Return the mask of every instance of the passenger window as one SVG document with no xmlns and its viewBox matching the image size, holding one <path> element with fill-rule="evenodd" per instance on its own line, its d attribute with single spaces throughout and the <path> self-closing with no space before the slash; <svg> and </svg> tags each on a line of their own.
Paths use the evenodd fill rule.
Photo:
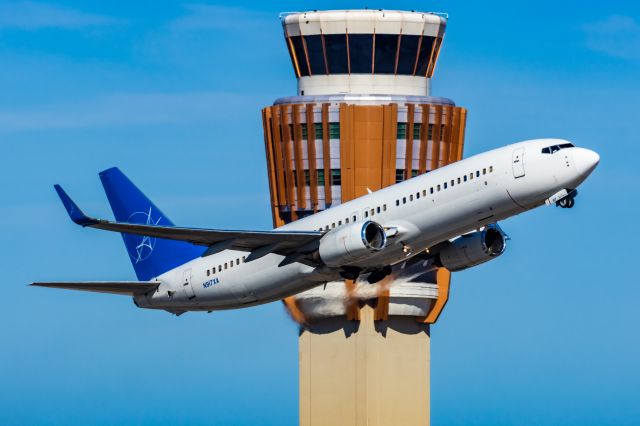
<svg viewBox="0 0 640 426">
<path fill-rule="evenodd" d="M 383 204 L 383 211 L 386 211 L 387 209 L 387 205 L 385 204 Z"/>
<path fill-rule="evenodd" d="M 461 179 L 459 176 L 457 179 L 457 183 L 460 184 L 461 183 Z"/>
<path fill-rule="evenodd" d="M 376 208 L 376 212 L 379 213 L 381 212 L 381 208 L 379 206 Z"/>
<path fill-rule="evenodd" d="M 236 259 L 236 265 L 239 265 L 240 262 L 239 259 Z"/>
<path fill-rule="evenodd" d="M 245 263 L 246 259 L 246 256 L 243 256 L 242 258 L 242 262 Z"/>
<path fill-rule="evenodd" d="M 210 276 L 210 271 L 208 268 L 206 271 L 206 275 L 209 276 Z"/>
<path fill-rule="evenodd" d="M 426 190 L 423 190 L 422 193 L 423 197 L 426 197 Z"/>
<path fill-rule="evenodd" d="M 416 199 L 419 199 L 420 198 L 420 194 L 418 191 L 416 194 Z"/>
<path fill-rule="evenodd" d="M 368 217 L 369 214 L 367 210 L 366 212 L 365 210 L 364 215 L 365 218 Z"/>
<path fill-rule="evenodd" d="M 444 189 L 447 189 L 447 183 L 446 181 L 443 185 Z"/>
<path fill-rule="evenodd" d="M 371 216 L 373 216 L 375 214 L 375 210 L 373 208 L 369 211 L 371 212 Z"/>
<path fill-rule="evenodd" d="M 335 228 L 335 223 L 332 223 L 331 226 L 331 228 Z"/>
<path fill-rule="evenodd" d="M 479 177 L 480 176 L 480 172 L 478 171 L 476 171 L 476 177 Z"/>
<path fill-rule="evenodd" d="M 493 166 L 490 166 L 489 169 L 489 173 L 492 173 L 493 171 Z"/>
<path fill-rule="evenodd" d="M 227 267 L 227 263 L 224 263 L 224 269 L 226 270 L 228 266 Z"/>
<path fill-rule="evenodd" d="M 430 194 L 433 194 L 434 193 L 434 189 L 432 186 L 430 189 Z"/>
<path fill-rule="evenodd" d="M 404 205 L 405 203 L 406 205 L 406 197 L 403 197 L 402 201 Z"/>
<path fill-rule="evenodd" d="M 345 224 L 348 224 L 349 222 L 349 218 L 346 218 L 345 220 Z"/>
<path fill-rule="evenodd" d="M 453 187 L 455 183 L 455 180 L 452 179 L 451 182 L 451 186 Z"/>
<path fill-rule="evenodd" d="M 469 178 L 471 181 L 473 178 L 473 173 L 470 173 Z"/>
<path fill-rule="evenodd" d="M 463 180 L 465 182 L 467 182 L 467 177 L 468 176 L 464 175 Z"/>
<path fill-rule="evenodd" d="M 220 264 L 218 267 L 218 272 L 221 272 L 222 271 L 222 267 Z"/>
<path fill-rule="evenodd" d="M 400 201 L 398 200 L 396 200 L 396 206 L 399 206 L 400 205 Z"/>
<path fill-rule="evenodd" d="M 357 217 L 355 214 L 353 217 L 353 222 L 356 222 L 357 221 Z"/>
<path fill-rule="evenodd" d="M 413 201 L 413 194 L 411 194 L 410 197 L 410 201 Z"/>
<path fill-rule="evenodd" d="M 486 168 L 483 168 L 482 174 L 485 175 L 486 175 Z"/>
<path fill-rule="evenodd" d="M 342 220 L 338 221 L 338 226 L 341 226 L 342 225 L 342 221 L 340 221 Z"/>
<path fill-rule="evenodd" d="M 329 230 L 329 225 L 326 225 L 325 230 L 329 231 L 327 230 Z"/>
<path fill-rule="evenodd" d="M 439 192 L 441 190 L 441 186 L 439 183 L 437 186 L 437 191 Z"/>
</svg>

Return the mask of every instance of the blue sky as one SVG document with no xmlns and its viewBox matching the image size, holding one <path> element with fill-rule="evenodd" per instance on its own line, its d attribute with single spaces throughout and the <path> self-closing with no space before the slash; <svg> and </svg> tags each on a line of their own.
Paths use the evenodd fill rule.
<svg viewBox="0 0 640 426">
<path fill-rule="evenodd" d="M 180 316 L 136 309 L 128 298 L 28 288 L 24 284 L 39 280 L 134 279 L 134 274 L 119 236 L 73 227 L 50 186 L 60 182 L 91 214 L 112 216 L 96 173 L 117 164 L 178 224 L 189 226 L 265 229 L 271 226 L 260 111 L 277 97 L 295 94 L 295 82 L 277 18 L 280 11 L 326 8 L 388 7 L 449 12 L 450 22 L 433 84 L 433 95 L 449 97 L 469 109 L 465 154 L 472 154 L 520 140 L 539 137 L 563 137 L 600 152 L 602 163 L 582 189 L 574 210 L 544 208 L 503 222 L 512 239 L 506 254 L 494 262 L 454 275 L 450 301 L 432 333 L 432 424 L 640 424 L 639 282 L 635 268 L 640 213 L 637 127 L 640 96 L 640 9 L 636 2 L 391 2 L 299 2 L 157 3 L 78 1 L 44 2 L 0 2 L 0 225 L 4 304 L 0 314 L 0 424 L 295 424 L 297 420 L 297 328 L 278 303 L 244 310 Z"/>
</svg>

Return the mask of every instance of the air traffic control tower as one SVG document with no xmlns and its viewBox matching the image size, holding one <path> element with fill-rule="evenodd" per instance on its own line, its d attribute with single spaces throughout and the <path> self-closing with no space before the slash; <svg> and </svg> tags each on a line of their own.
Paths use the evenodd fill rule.
<svg viewBox="0 0 640 426">
<path fill-rule="evenodd" d="M 463 151 L 466 111 L 447 98 L 430 96 L 430 85 L 441 49 L 447 20 L 443 14 L 382 10 L 339 10 L 281 14 L 285 41 L 297 83 L 297 95 L 280 98 L 262 110 L 273 220 L 276 227 L 459 160 Z M 393 267 L 392 274 L 377 284 L 350 281 L 332 282 L 284 301 L 294 319 L 300 323 L 299 348 L 299 397 L 301 425 L 422 425 L 429 424 L 430 400 L 430 325 L 436 321 L 448 299 L 450 274 L 446 269 L 426 270 L 422 262 L 407 262 Z M 357 215 L 375 216 L 376 211 L 367 209 Z"/>
</svg>

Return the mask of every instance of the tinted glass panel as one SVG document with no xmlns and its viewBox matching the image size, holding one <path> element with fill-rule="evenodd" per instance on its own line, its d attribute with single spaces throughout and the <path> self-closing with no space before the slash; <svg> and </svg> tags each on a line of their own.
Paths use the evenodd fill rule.
<svg viewBox="0 0 640 426">
<path fill-rule="evenodd" d="M 332 34 L 324 36 L 329 73 L 334 74 L 348 74 L 348 62 L 347 49 L 346 34 Z"/>
<path fill-rule="evenodd" d="M 341 170 L 339 169 L 332 169 L 331 172 L 331 184 L 334 185 L 341 185 Z"/>
<path fill-rule="evenodd" d="M 289 53 L 292 65 L 293 69 L 294 67 L 294 72 L 296 75 L 296 77 L 298 77 L 296 69 L 296 67 L 294 59 L 294 53 L 292 50 L 292 48 L 291 43 L 287 42 L 287 46 Z"/>
<path fill-rule="evenodd" d="M 290 38 L 293 45 L 300 70 L 301 76 L 309 76 L 309 70 L 307 65 L 306 58 L 304 53 L 304 49 L 301 36 L 292 36 Z"/>
<path fill-rule="evenodd" d="M 397 74 L 408 75 L 412 75 L 413 73 L 420 36 L 416 35 L 402 35 L 401 39 L 399 56 Z"/>
<path fill-rule="evenodd" d="M 435 37 L 423 36 L 419 54 L 417 67 L 416 72 L 416 76 L 425 76 L 427 71 L 432 50 L 434 45 Z"/>
<path fill-rule="evenodd" d="M 413 138 L 417 140 L 420 139 L 421 127 L 421 123 L 414 123 L 414 127 Z"/>
<path fill-rule="evenodd" d="M 351 65 L 350 70 L 351 73 L 372 73 L 373 40 L 373 34 L 349 34 L 349 52 Z"/>
<path fill-rule="evenodd" d="M 309 35 L 305 36 L 305 40 L 307 49 L 307 53 L 309 57 L 309 61 L 312 75 L 326 74 L 324 59 L 324 53 L 323 51 L 321 35 Z"/>
<path fill-rule="evenodd" d="M 338 122 L 333 122 L 329 123 L 329 135 L 330 139 L 339 139 L 340 137 L 340 123 Z"/>
<path fill-rule="evenodd" d="M 398 35 L 394 34 L 375 34 L 375 73 L 384 74 L 394 74 L 396 55 L 398 40 Z"/>
<path fill-rule="evenodd" d="M 406 125 L 407 123 L 402 122 L 398 122 L 397 125 L 397 139 L 405 139 L 406 137 Z"/>
</svg>

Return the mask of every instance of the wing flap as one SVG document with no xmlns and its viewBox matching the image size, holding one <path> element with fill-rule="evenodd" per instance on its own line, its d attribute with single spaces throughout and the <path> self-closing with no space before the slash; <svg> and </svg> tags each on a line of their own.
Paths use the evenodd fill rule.
<svg viewBox="0 0 640 426">
<path fill-rule="evenodd" d="M 154 281 L 115 281 L 111 282 L 101 281 L 94 281 L 90 282 L 35 282 L 30 285 L 35 286 L 64 289 L 116 294 L 134 296 L 132 295 L 143 294 L 154 290 L 159 286 L 160 282 Z"/>
</svg>

